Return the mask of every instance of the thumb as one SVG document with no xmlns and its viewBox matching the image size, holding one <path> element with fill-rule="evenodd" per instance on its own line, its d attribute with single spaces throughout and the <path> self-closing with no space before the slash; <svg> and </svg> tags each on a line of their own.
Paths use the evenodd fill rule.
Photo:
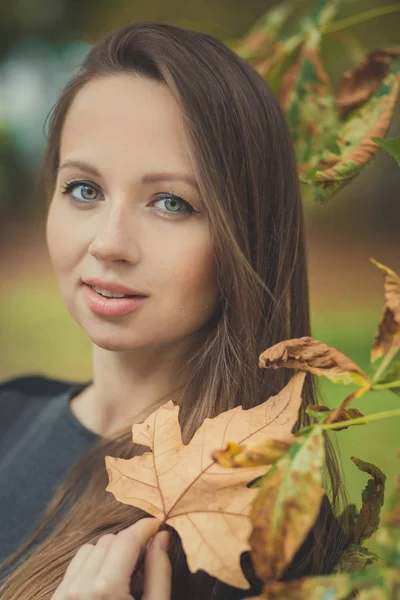
<svg viewBox="0 0 400 600">
<path fill-rule="evenodd" d="M 171 577 L 172 569 L 168 554 L 168 547 L 170 535 L 168 531 L 163 531 L 156 534 L 151 541 L 146 553 L 144 576 L 144 595 L 142 600 L 170 600 L 171 596 Z"/>
</svg>

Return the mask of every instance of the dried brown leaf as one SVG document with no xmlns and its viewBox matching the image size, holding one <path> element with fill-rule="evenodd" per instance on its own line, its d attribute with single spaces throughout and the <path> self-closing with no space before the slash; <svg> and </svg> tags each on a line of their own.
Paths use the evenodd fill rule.
<svg viewBox="0 0 400 600">
<path fill-rule="evenodd" d="M 384 272 L 384 290 L 385 302 L 382 316 L 371 352 L 371 360 L 374 361 L 381 357 L 385 356 L 397 348 L 400 348 L 400 277 L 391 269 L 371 258 L 369 260 Z"/>
<path fill-rule="evenodd" d="M 305 337 L 285 340 L 265 350 L 259 357 L 259 366 L 263 368 L 292 368 L 311 372 L 316 375 L 322 375 L 335 383 L 354 384 L 363 388 L 370 387 L 370 381 L 368 375 L 363 372 L 360 367 L 344 354 L 335 348 L 306 335 Z"/>
<path fill-rule="evenodd" d="M 294 437 L 291 432 L 298 418 L 305 374 L 300 372 L 294 375 L 282 391 L 257 407 L 244 411 L 241 406 L 220 414 L 213 419 L 206 419 L 187 445 L 183 444 L 178 417 L 179 407 L 169 402 L 155 411 L 141 424 L 132 426 L 133 441 L 151 448 L 151 451 L 127 460 L 109 456 L 105 457 L 109 480 L 108 490 L 120 502 L 140 508 L 170 525 L 179 533 L 187 558 L 189 569 L 193 572 L 202 569 L 230 585 L 245 589 L 250 585 L 240 569 L 240 554 L 250 549 L 248 540 L 251 530 L 250 511 L 253 500 L 259 489 L 246 487 L 249 482 L 267 472 L 268 467 L 264 466 L 247 469 L 226 469 L 215 463 L 211 453 L 217 448 L 224 447 L 228 440 L 233 440 L 237 443 L 259 442 L 267 438 L 290 439 Z"/>
<path fill-rule="evenodd" d="M 391 65 L 400 57 L 400 48 L 381 48 L 369 52 L 364 60 L 354 68 L 343 73 L 340 78 L 335 96 L 335 100 L 337 105 L 344 113 L 361 105 L 376 91 L 389 72 Z"/>
<path fill-rule="evenodd" d="M 360 470 L 369 474 L 370 478 L 362 494 L 362 506 L 360 510 L 353 534 L 352 541 L 354 543 L 359 544 L 369 538 L 378 529 L 380 517 L 380 511 L 384 501 L 384 496 L 386 476 L 377 466 L 352 456 L 351 459 Z"/>
</svg>

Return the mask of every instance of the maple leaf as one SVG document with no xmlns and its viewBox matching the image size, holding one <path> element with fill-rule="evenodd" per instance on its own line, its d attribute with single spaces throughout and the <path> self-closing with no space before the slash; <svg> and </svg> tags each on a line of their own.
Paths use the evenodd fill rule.
<svg viewBox="0 0 400 600">
<path fill-rule="evenodd" d="M 170 401 L 156 410 L 141 424 L 134 424 L 132 428 L 132 441 L 149 447 L 151 451 L 130 459 L 125 459 L 106 456 L 105 461 L 110 483 L 105 490 L 111 492 L 118 501 L 140 508 L 171 526 L 179 533 L 191 573 L 201 569 L 230 585 L 244 589 L 250 588 L 240 566 L 240 554 L 251 549 L 248 541 L 252 528 L 250 514 L 252 503 L 259 489 L 246 487 L 249 482 L 267 472 L 269 467 L 260 466 L 247 469 L 225 468 L 215 463 L 212 457 L 213 451 L 226 445 L 229 439 L 237 443 L 258 442 L 271 438 L 292 442 L 294 436 L 291 432 L 298 418 L 305 373 L 300 371 L 295 373 L 283 390 L 260 405 L 245 411 L 239 406 L 223 413 L 212 419 L 206 418 L 188 445 L 183 444 L 178 419 L 179 408 Z"/>
</svg>

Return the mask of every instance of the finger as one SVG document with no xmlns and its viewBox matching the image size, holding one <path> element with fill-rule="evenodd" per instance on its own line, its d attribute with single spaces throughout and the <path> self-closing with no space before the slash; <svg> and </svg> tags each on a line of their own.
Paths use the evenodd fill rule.
<svg viewBox="0 0 400 600">
<path fill-rule="evenodd" d="M 72 581 L 74 581 L 78 574 L 83 568 L 83 566 L 94 548 L 94 546 L 90 544 L 85 544 L 78 549 L 73 558 L 70 562 L 66 571 L 63 579 L 61 583 L 57 588 L 54 595 L 52 596 L 51 600 L 62 600 L 66 591 L 70 585 Z"/>
<path fill-rule="evenodd" d="M 170 600 L 171 596 L 171 577 L 172 569 L 167 550 L 169 539 L 169 532 L 164 531 L 157 534 L 152 541 L 146 553 L 145 566 L 144 591 L 143 600 Z"/>
<path fill-rule="evenodd" d="M 74 580 L 75 582 L 82 580 L 82 586 L 87 585 L 88 582 L 92 583 L 102 567 L 108 553 L 116 538 L 116 534 L 107 534 L 100 537 L 89 556 L 87 558 L 81 572 L 76 574 Z"/>
<path fill-rule="evenodd" d="M 144 518 L 127 528 L 118 533 L 106 557 L 101 569 L 101 578 L 107 581 L 114 581 L 119 582 L 123 580 L 129 581 L 140 554 L 148 540 L 157 532 L 161 523 L 158 519 L 152 518 Z"/>
</svg>

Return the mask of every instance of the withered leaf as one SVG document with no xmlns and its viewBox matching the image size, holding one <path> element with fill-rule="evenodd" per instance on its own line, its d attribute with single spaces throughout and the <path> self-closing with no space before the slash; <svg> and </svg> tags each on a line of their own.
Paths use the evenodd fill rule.
<svg viewBox="0 0 400 600">
<path fill-rule="evenodd" d="M 371 361 L 375 361 L 400 347 L 400 277 L 391 269 L 371 258 L 369 260 L 384 272 L 384 295 L 385 299 L 383 313 L 371 352 Z"/>
<path fill-rule="evenodd" d="M 335 348 L 306 335 L 305 337 L 284 340 L 266 350 L 259 356 L 259 366 L 263 368 L 280 368 L 284 367 L 308 371 L 316 375 L 324 376 L 335 383 L 354 384 L 362 388 L 369 388 L 371 384 L 369 377 L 362 371 L 360 367 L 344 354 Z"/>
<path fill-rule="evenodd" d="M 249 585 L 240 568 L 240 554 L 250 549 L 248 540 L 251 530 L 250 511 L 253 500 L 259 489 L 247 487 L 247 483 L 265 473 L 270 468 L 265 466 L 246 469 L 227 469 L 215 463 L 211 455 L 214 450 L 225 446 L 229 439 L 239 444 L 273 438 L 290 440 L 294 437 L 291 432 L 298 418 L 305 374 L 299 371 L 290 380 L 286 387 L 278 394 L 257 407 L 244 411 L 241 406 L 223 413 L 212 419 L 206 419 L 187 445 L 182 444 L 181 432 L 178 419 L 179 407 L 170 402 L 160 407 L 141 424 L 136 424 L 132 426 L 133 442 L 149 447 L 151 451 L 128 460 L 106 456 L 105 460 L 110 482 L 106 489 L 112 493 L 118 501 L 138 507 L 173 527 L 180 535 L 190 571 L 194 572 L 201 569 L 229 584 L 246 590 Z"/>
<path fill-rule="evenodd" d="M 370 552 L 368 549 L 356 544 L 350 544 L 341 555 L 338 562 L 333 569 L 331 573 L 337 573 L 354 571 L 358 572 L 362 571 L 367 567 L 375 563 L 379 558 L 378 556 Z"/>
<path fill-rule="evenodd" d="M 272 465 L 286 454 L 293 443 L 282 440 L 268 439 L 263 442 L 258 444 L 250 444 L 244 445 L 228 442 L 226 449 L 214 451 L 212 455 L 215 461 L 222 466 L 227 467 L 252 467 L 264 465 Z"/>
<path fill-rule="evenodd" d="M 337 90 L 335 94 L 335 100 L 338 107 L 345 113 L 363 104 L 377 89 L 389 72 L 391 67 L 400 58 L 400 48 L 394 47 L 392 48 L 385 48 L 375 49 L 368 53 L 363 61 L 355 67 L 343 73 L 340 77 Z"/>
<path fill-rule="evenodd" d="M 325 454 L 323 434 L 321 428 L 315 428 L 305 439 L 294 444 L 289 453 L 279 460 L 264 478 L 262 486 L 253 503 L 251 514 L 253 529 L 249 539 L 252 551 L 252 558 L 257 574 L 262 581 L 266 582 L 277 579 L 282 575 L 285 569 L 292 561 L 296 552 L 303 542 L 317 517 L 325 490 L 322 486 L 322 468 Z"/>
<path fill-rule="evenodd" d="M 326 201 L 359 174 L 362 170 L 375 156 L 379 149 L 379 145 L 373 140 L 377 137 L 384 138 L 391 124 L 400 89 L 400 61 L 398 61 L 371 97 L 362 105 L 350 113 L 347 119 L 341 121 L 341 126 L 336 129 L 336 139 L 338 148 L 334 152 L 327 146 L 319 158 L 315 173 L 308 174 L 306 179 L 320 188 L 320 194 L 316 196 L 317 200 Z"/>
<path fill-rule="evenodd" d="M 360 470 L 367 473 L 371 476 L 362 494 L 362 505 L 355 527 L 353 535 L 352 542 L 358 544 L 368 538 L 378 530 L 380 511 L 384 501 L 384 495 L 386 476 L 377 466 L 352 456 L 351 459 Z"/>
</svg>

